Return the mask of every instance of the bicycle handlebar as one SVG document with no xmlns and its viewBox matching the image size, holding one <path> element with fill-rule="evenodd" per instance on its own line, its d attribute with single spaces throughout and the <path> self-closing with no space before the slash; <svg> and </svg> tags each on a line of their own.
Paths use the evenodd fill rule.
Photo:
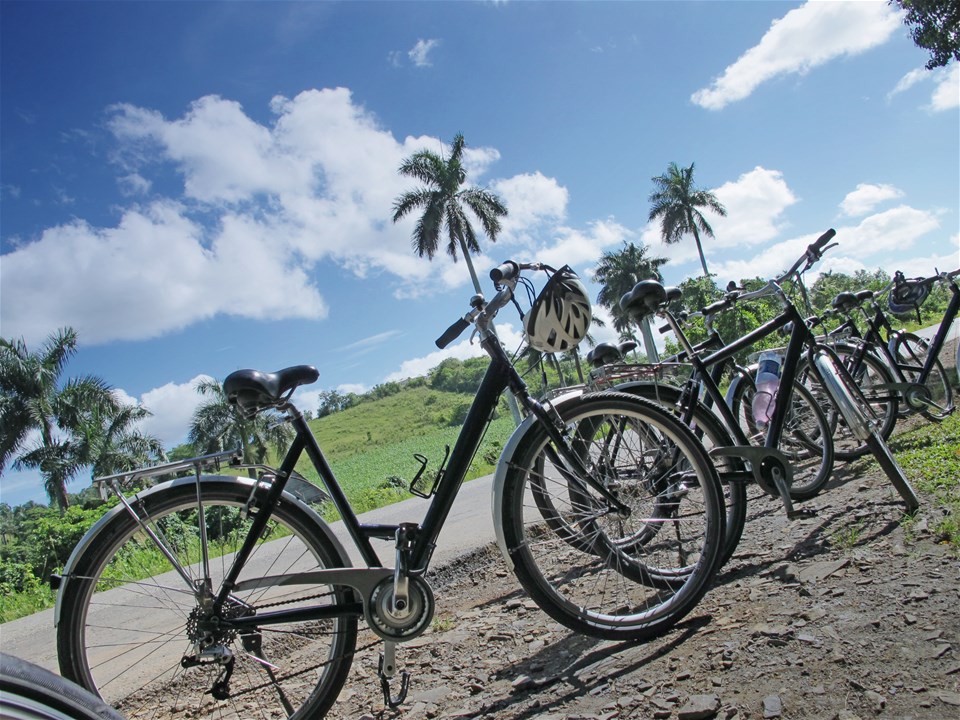
<svg viewBox="0 0 960 720">
<path fill-rule="evenodd" d="M 522 270 L 540 270 L 548 267 L 540 263 L 519 263 L 507 260 L 490 271 L 490 278 L 498 289 L 497 293 L 489 302 L 485 302 L 482 295 L 476 295 L 471 302 L 473 309 L 451 325 L 435 342 L 436 346 L 441 349 L 445 348 L 474 322 L 481 331 L 481 338 L 489 323 L 501 309 L 513 298 L 513 291 Z"/>
<path fill-rule="evenodd" d="M 466 329 L 470 326 L 471 321 L 464 318 L 460 318 L 445 331 L 435 342 L 436 346 L 440 349 L 444 349 Z"/>
</svg>

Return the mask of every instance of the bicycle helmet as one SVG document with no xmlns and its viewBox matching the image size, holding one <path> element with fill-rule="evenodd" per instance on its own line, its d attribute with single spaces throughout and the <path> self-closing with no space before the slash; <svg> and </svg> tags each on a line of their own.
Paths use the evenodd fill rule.
<svg viewBox="0 0 960 720">
<path fill-rule="evenodd" d="M 925 282 L 921 279 L 905 279 L 902 273 L 897 272 L 894 277 L 894 286 L 888 295 L 888 306 L 891 312 L 897 315 L 909 315 L 915 312 L 919 312 L 920 307 L 930 293 L 930 284 Z"/>
<path fill-rule="evenodd" d="M 591 305 L 583 284 L 570 267 L 566 265 L 552 275 L 536 299 L 524 319 L 524 329 L 527 341 L 531 347 L 541 352 L 550 353 L 571 350 L 581 342 L 587 333 L 592 317 Z"/>
</svg>

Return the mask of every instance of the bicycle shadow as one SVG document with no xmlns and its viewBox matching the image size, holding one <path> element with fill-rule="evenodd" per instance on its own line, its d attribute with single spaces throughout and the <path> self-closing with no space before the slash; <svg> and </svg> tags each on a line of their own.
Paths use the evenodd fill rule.
<svg viewBox="0 0 960 720">
<path fill-rule="evenodd" d="M 533 702 L 531 706 L 510 717 L 516 720 L 539 717 L 553 709 L 558 709 L 596 689 L 605 687 L 618 679 L 629 675 L 672 652 L 688 641 L 712 621 L 712 615 L 701 615 L 680 621 L 665 637 L 649 641 L 629 641 L 612 643 L 576 634 L 570 634 L 520 662 L 493 674 L 493 680 L 506 680 L 514 678 L 515 685 L 509 693 L 492 699 L 474 714 L 461 717 L 498 716 L 519 703 Z M 537 695 L 546 690 L 553 690 L 559 682 L 570 687 L 560 695 L 552 691 L 547 702 L 537 702 Z M 551 672 L 544 673 L 543 668 L 552 668 Z"/>
</svg>

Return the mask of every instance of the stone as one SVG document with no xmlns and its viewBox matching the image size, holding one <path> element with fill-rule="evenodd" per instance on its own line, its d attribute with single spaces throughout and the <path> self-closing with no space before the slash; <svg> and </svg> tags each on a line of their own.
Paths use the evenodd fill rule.
<svg viewBox="0 0 960 720">
<path fill-rule="evenodd" d="M 705 695 L 695 695 L 690 697 L 684 706 L 679 709 L 678 714 L 678 720 L 706 720 L 713 717 L 720 708 L 721 702 L 718 696 L 711 694 Z"/>
<path fill-rule="evenodd" d="M 767 719 L 767 720 L 781 717 L 783 712 L 782 699 L 777 695 L 771 695 L 763 698 L 763 718 Z"/>
</svg>

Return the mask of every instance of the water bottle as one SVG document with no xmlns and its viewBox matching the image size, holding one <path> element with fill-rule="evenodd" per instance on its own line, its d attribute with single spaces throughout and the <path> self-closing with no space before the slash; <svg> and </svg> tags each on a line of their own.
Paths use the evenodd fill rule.
<svg viewBox="0 0 960 720">
<path fill-rule="evenodd" d="M 776 395 L 780 380 L 782 359 L 774 352 L 767 351 L 760 354 L 756 376 L 756 393 L 752 402 L 752 412 L 754 420 L 760 424 L 768 424 L 774 413 Z"/>
</svg>

